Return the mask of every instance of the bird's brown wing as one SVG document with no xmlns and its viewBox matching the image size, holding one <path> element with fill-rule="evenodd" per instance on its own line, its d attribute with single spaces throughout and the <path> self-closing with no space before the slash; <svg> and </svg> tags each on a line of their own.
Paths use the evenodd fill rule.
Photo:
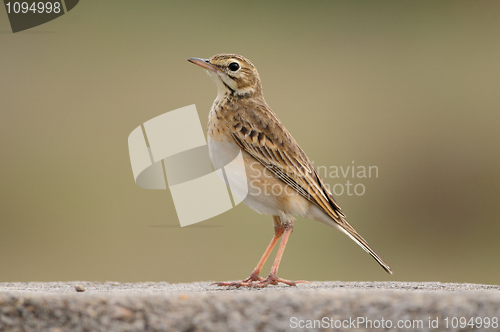
<svg viewBox="0 0 500 332">
<path fill-rule="evenodd" d="M 353 240 L 375 259 L 388 273 L 392 274 L 392 270 L 371 247 L 355 230 L 345 219 L 345 215 L 314 167 L 298 144 L 265 102 L 249 102 L 238 107 L 241 107 L 230 114 L 232 118 L 228 127 L 232 136 L 241 149 L 247 152 L 280 179 L 294 189 L 301 195 L 321 209 L 334 220 L 337 225 Z"/>
<path fill-rule="evenodd" d="M 287 184 L 308 200 L 319 207 L 338 223 L 342 223 L 345 216 L 311 162 L 288 131 L 265 103 L 256 103 L 251 105 L 245 105 L 233 115 L 230 128 L 232 136 L 238 145 L 257 160 L 277 177 Z"/>
</svg>

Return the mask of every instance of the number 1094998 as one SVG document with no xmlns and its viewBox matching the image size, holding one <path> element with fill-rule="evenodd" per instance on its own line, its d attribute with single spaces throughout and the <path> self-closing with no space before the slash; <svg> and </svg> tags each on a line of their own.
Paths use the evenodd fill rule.
<svg viewBox="0 0 500 332">
<path fill-rule="evenodd" d="M 22 13 L 23 14 L 30 13 L 37 14 L 47 13 L 45 14 L 56 13 L 61 13 L 61 2 L 45 2 L 41 1 L 39 2 L 32 2 L 31 4 L 27 2 L 10 2 L 6 3 L 7 14 L 13 13 L 18 14 Z"/>
</svg>

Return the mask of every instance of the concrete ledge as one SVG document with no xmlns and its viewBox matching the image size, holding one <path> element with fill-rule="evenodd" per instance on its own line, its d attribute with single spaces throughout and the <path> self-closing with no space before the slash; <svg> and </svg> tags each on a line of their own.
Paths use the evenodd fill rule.
<svg viewBox="0 0 500 332">
<path fill-rule="evenodd" d="M 459 330 L 453 326 L 454 317 L 480 318 L 485 325 L 484 317 L 500 319 L 500 286 L 469 284 L 383 282 L 315 282 L 310 285 L 301 284 L 297 287 L 273 286 L 263 289 L 227 289 L 211 286 L 206 282 L 187 284 L 149 283 L 129 283 L 55 282 L 51 283 L 0 283 L 0 331 L 7 331 L 222 331 L 274 331 L 309 330 L 321 323 L 323 327 L 341 327 L 337 330 L 370 329 L 370 325 L 391 324 L 393 329 L 397 328 L 396 324 L 424 324 L 420 326 L 413 326 L 408 330 L 430 330 L 429 322 L 439 324 L 439 329 L 446 330 L 446 317 L 449 330 Z M 464 330 L 471 330 L 470 324 Z M 500 329 L 490 327 L 490 331 Z"/>
</svg>

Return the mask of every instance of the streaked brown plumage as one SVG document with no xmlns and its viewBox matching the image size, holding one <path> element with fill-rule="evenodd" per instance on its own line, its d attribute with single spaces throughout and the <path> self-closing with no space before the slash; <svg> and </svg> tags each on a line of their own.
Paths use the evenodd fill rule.
<svg viewBox="0 0 500 332">
<path fill-rule="evenodd" d="M 347 234 L 375 259 L 389 273 L 393 273 L 389 267 L 357 232 L 345 221 L 345 215 L 309 159 L 291 135 L 264 100 L 259 74 L 253 64 L 243 56 L 232 54 L 219 54 L 208 59 L 188 58 L 189 61 L 206 69 L 217 85 L 218 94 L 213 104 L 209 117 L 208 136 L 210 156 L 215 167 L 219 168 L 227 163 L 226 148 L 219 145 L 236 146 L 242 150 L 243 158 L 246 171 L 246 184 L 250 191 L 244 202 L 258 212 L 272 215 L 275 228 L 275 235 L 261 260 L 249 278 L 241 281 L 215 283 L 222 286 L 240 286 L 263 287 L 281 282 L 291 285 L 306 281 L 290 281 L 277 277 L 278 266 L 289 236 L 293 229 L 294 215 L 316 220 L 338 228 Z M 259 277 L 260 271 L 271 250 L 283 234 L 283 238 L 270 274 L 266 279 Z M 282 189 L 277 193 L 268 193 L 264 196 L 261 191 L 270 187 Z"/>
</svg>

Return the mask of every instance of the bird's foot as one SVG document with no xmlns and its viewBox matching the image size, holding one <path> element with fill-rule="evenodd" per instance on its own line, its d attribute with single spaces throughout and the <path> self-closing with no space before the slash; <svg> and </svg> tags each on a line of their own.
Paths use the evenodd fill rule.
<svg viewBox="0 0 500 332">
<path fill-rule="evenodd" d="M 269 275 L 266 279 L 258 276 L 252 275 L 245 279 L 240 281 L 228 282 L 218 282 L 211 284 L 213 285 L 239 288 L 240 287 L 263 288 L 269 285 L 278 285 L 279 283 L 283 283 L 291 286 L 295 286 L 300 283 L 311 283 L 304 280 L 295 281 L 279 278 L 276 276 Z"/>
<path fill-rule="evenodd" d="M 252 273 L 249 277 L 240 281 L 228 282 L 216 282 L 211 284 L 211 285 L 222 286 L 226 286 L 241 287 L 255 282 L 259 282 L 265 279 L 261 277 L 256 274 L 257 273 Z"/>
</svg>

